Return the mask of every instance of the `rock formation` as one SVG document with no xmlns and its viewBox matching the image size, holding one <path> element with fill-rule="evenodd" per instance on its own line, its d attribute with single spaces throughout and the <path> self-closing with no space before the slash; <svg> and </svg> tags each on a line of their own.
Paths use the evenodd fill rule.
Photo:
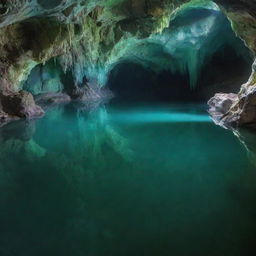
<svg viewBox="0 0 256 256">
<path fill-rule="evenodd" d="M 166 0 L 162 1 L 150 0 L 146 1 L 122 0 L 113 1 L 109 0 L 100 1 L 84 0 L 77 1 L 71 0 L 1 0 L 0 5 L 0 49 L 1 53 L 0 60 L 0 87 L 2 98 L 6 99 L 10 95 L 24 95 L 20 93 L 31 71 L 37 66 L 53 59 L 61 68 L 62 76 L 70 76 L 68 88 L 60 91 L 76 98 L 84 98 L 85 95 L 95 97 L 94 88 L 102 86 L 101 72 L 113 53 L 115 45 L 131 37 L 142 38 L 161 30 L 166 24 L 172 11 L 183 1 L 174 1 Z M 12 111 L 8 111 L 10 101 L 1 99 L 1 118 L 7 121 Z M 25 116 L 33 118 L 40 109 L 34 106 L 34 111 L 27 111 Z M 88 94 L 86 88 L 90 89 Z M 38 94 L 44 91 L 39 90 Z"/>
<path fill-rule="evenodd" d="M 237 96 L 226 94 L 216 94 L 214 98 L 209 101 L 210 109 L 210 113 L 216 123 L 228 128 L 235 129 L 241 127 L 246 127 L 252 129 L 256 129 L 256 63 L 254 62 L 252 69 L 252 73 L 247 83 L 241 86 L 241 89 Z M 256 49 L 256 40 L 255 36 L 256 28 L 255 26 L 256 22 L 256 3 L 253 1 L 246 1 L 238 0 L 234 1 L 222 0 L 215 1 L 220 4 L 231 21 L 233 28 L 239 36 L 243 39 L 245 43 L 255 55 Z"/>
<path fill-rule="evenodd" d="M 34 95 L 39 101 L 55 103 L 68 101 L 72 99 L 84 100 L 104 97 L 108 92 L 102 92 L 110 67 L 122 57 L 127 46 L 137 40 L 145 39 L 164 30 L 169 24 L 170 19 L 177 13 L 177 8 L 184 8 L 201 6 L 211 1 L 204 0 L 77 0 L 0 0 L 0 119 L 6 121 L 23 117 L 32 118 L 43 115 L 43 110 L 34 102 Z M 243 85 L 238 96 L 217 94 L 210 102 L 212 115 L 216 122 L 226 126 L 234 126 L 253 125 L 256 121 L 256 114 L 255 110 L 256 100 L 255 91 L 256 71 L 254 67 L 251 77 L 247 83 Z M 216 0 L 216 2 L 232 22 L 232 26 L 237 35 L 242 38 L 254 54 L 256 50 L 256 40 L 255 36 L 256 24 L 256 4 L 249 0 Z M 56 73 L 52 77 L 47 69 L 48 65 Z M 33 80 L 33 76 L 40 77 L 40 81 Z M 59 80 L 54 80 L 57 76 Z"/>
</svg>

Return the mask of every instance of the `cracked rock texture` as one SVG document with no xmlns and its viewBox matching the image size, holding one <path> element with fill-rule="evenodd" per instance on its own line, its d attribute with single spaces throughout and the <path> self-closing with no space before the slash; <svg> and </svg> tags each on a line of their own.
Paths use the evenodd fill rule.
<svg viewBox="0 0 256 256">
<path fill-rule="evenodd" d="M 0 97 L 2 106 L 2 110 L 10 116 L 14 116 L 22 118 L 28 118 L 28 119 L 41 116 L 45 113 L 44 112 L 41 108 L 41 107 L 36 105 L 33 97 L 31 93 L 21 90 L 22 91 L 11 93 L 6 94 L 1 92 Z M 5 118 L 4 114 L 2 117 Z"/>
<path fill-rule="evenodd" d="M 237 96 L 230 99 L 230 94 L 221 94 L 221 102 L 228 102 L 229 107 L 225 104 L 221 108 L 220 99 L 220 95 L 216 94 L 209 102 L 211 114 L 216 123 L 228 128 L 235 128 L 246 127 L 252 129 L 256 129 L 256 62 L 254 62 L 252 69 L 252 73 L 247 83 L 241 86 L 241 89 Z M 228 18 L 231 20 L 233 29 L 244 41 L 246 45 L 250 48 L 255 56 L 256 50 L 256 2 L 247 0 L 216 0 L 217 3 L 221 5 Z"/>
<path fill-rule="evenodd" d="M 134 38 L 139 39 L 146 38 L 155 33 L 160 32 L 169 25 L 169 20 L 174 11 L 183 4 L 189 2 L 195 6 L 208 0 L 198 0 L 194 1 L 184 0 L 0 0 L 0 112 L 0 116 L 2 120 L 25 117 L 30 118 L 44 114 L 36 104 L 32 94 L 23 90 L 29 90 L 29 84 L 25 84 L 33 69 L 52 60 L 56 65 L 56 70 L 63 79 L 70 82 L 62 88 L 55 86 L 53 90 L 48 89 L 55 83 L 50 78 L 44 76 L 44 68 L 40 68 L 42 80 L 31 92 L 38 94 L 47 93 L 47 101 L 52 93 L 52 102 L 56 102 L 71 98 L 86 100 L 90 98 L 101 97 L 100 88 L 104 83 L 105 76 L 104 71 L 106 65 L 110 65 L 112 57 L 120 56 L 124 45 Z M 254 68 L 252 74 L 247 84 L 243 85 L 237 97 L 228 95 L 216 95 L 215 99 L 210 100 L 213 118 L 225 125 L 239 126 L 256 124 L 255 105 L 256 72 Z M 256 53 L 256 5 L 254 0 L 216 0 L 215 2 L 221 7 L 231 21 L 234 30 L 245 42 L 252 52 Z M 59 98 L 55 93 L 60 93 Z"/>
<path fill-rule="evenodd" d="M 167 24 L 173 10 L 187 0 L 69 0 L 0 0 L 0 89 L 3 100 L 1 100 L 1 115 L 3 119 L 11 113 L 18 117 L 23 116 L 17 111 L 9 110 L 13 97 L 24 97 L 23 86 L 31 72 L 37 65 L 44 64 L 53 58 L 61 66 L 62 76 L 69 74 L 69 86 L 74 88 L 66 88 L 59 93 L 72 93 L 77 98 L 96 97 L 99 93 L 97 88 L 92 92 L 95 87 L 100 87 L 100 72 L 113 53 L 115 45 L 132 37 L 144 38 L 163 29 Z M 24 116 L 35 115 L 36 110 L 27 112 Z M 43 84 L 41 87 L 46 88 L 53 83 L 47 81 L 47 85 Z M 33 98 L 31 94 L 25 97 Z"/>
</svg>

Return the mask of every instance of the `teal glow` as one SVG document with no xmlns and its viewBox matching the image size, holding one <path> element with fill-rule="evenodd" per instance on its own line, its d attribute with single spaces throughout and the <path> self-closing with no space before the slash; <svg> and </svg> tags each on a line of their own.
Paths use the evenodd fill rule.
<svg viewBox="0 0 256 256">
<path fill-rule="evenodd" d="M 63 90 L 61 80 L 60 66 L 65 72 L 68 66 L 73 72 L 73 78 L 77 84 L 82 84 L 85 76 L 89 83 L 100 87 L 106 85 L 110 72 L 119 64 L 125 62 L 133 62 L 141 65 L 147 69 L 157 73 L 166 70 L 176 73 L 189 76 L 190 86 L 192 89 L 196 87 L 198 78 L 202 68 L 213 55 L 215 53 L 222 50 L 224 46 L 232 47 L 238 55 L 242 56 L 251 63 L 251 58 L 248 50 L 240 39 L 232 31 L 230 23 L 226 17 L 212 1 L 193 1 L 193 3 L 187 4 L 181 8 L 177 9 L 173 15 L 167 19 L 169 22 L 163 30 L 158 33 L 152 33 L 148 38 L 138 38 L 137 36 L 127 33 L 118 41 L 113 44 L 105 51 L 101 50 L 99 42 L 100 38 L 94 39 L 94 35 L 89 33 L 86 38 L 91 39 L 86 41 L 90 46 L 89 51 L 85 51 L 82 42 L 76 45 L 70 55 L 63 55 L 55 59 L 56 66 L 51 63 L 46 63 L 42 73 L 44 73 L 40 81 L 35 81 L 35 77 L 38 77 L 39 67 L 35 67 L 28 80 L 24 85 L 25 89 L 30 91 L 34 94 L 51 91 L 52 92 Z M 106 41 L 115 39 L 106 38 Z"/>
<path fill-rule="evenodd" d="M 121 114 L 113 114 L 112 119 L 115 121 L 131 123 L 133 122 L 136 123 L 180 123 L 178 122 L 184 123 L 207 122 L 211 122 L 209 115 L 184 113 L 176 112 L 132 112 L 128 114 L 119 113 Z"/>
<path fill-rule="evenodd" d="M 1 128 L 0 167 L 0 256 L 47 256 L 55 255 L 76 256 L 86 255 L 105 256 L 130 256 L 209 255 L 209 244 L 211 254 L 221 256 L 247 255 L 248 248 L 255 248 L 254 238 L 256 229 L 255 216 L 256 207 L 255 202 L 256 181 L 255 168 L 250 162 L 244 147 L 232 133 L 216 126 L 205 117 L 206 113 L 204 106 L 192 105 L 182 105 L 158 107 L 148 106 L 133 108 L 116 108 L 108 106 L 86 110 L 71 104 L 50 109 L 44 118 L 30 122 L 17 122 Z M 245 244 L 245 233 L 248 240 Z"/>
<path fill-rule="evenodd" d="M 238 37 L 233 32 L 229 21 L 216 5 L 209 1 L 203 3 L 197 0 L 198 4 L 192 5 L 187 5 L 183 8 L 179 9 L 171 19 L 169 28 L 164 29 L 161 33 L 153 34 L 148 38 L 144 39 L 140 39 L 133 37 L 119 41 L 111 52 L 103 68 L 99 70 L 98 76 L 101 84 L 105 83 L 109 73 L 115 66 L 121 62 L 133 62 L 138 63 L 146 68 L 155 72 L 159 72 L 165 70 L 169 70 L 175 73 L 188 74 L 190 79 L 190 86 L 192 89 L 196 87 L 198 78 L 202 68 L 205 63 L 210 60 L 211 56 L 225 46 L 233 48 L 237 54 L 242 56 L 249 61 L 251 61 L 249 51 Z M 88 73 L 90 77 L 96 77 L 92 67 Z"/>
<path fill-rule="evenodd" d="M 102 256 L 145 255 L 149 256 L 180 255 L 209 255 L 209 243 L 212 255 L 246 255 L 248 247 L 255 247 L 254 239 L 256 227 L 255 220 L 255 198 L 256 182 L 255 169 L 249 161 L 246 150 L 232 133 L 216 126 L 208 120 L 204 106 L 192 105 L 182 105 L 158 107 L 153 106 L 115 108 L 110 106 L 103 106 L 86 111 L 73 105 L 68 105 L 49 109 L 44 118 L 30 122 L 18 122 L 1 128 L 0 169 L 0 235 L 1 239 L 0 256 L 10 256 L 10 247 L 13 254 L 31 256 L 61 255 L 74 256 L 89 255 Z M 244 248 L 244 233 L 249 240 Z"/>
</svg>

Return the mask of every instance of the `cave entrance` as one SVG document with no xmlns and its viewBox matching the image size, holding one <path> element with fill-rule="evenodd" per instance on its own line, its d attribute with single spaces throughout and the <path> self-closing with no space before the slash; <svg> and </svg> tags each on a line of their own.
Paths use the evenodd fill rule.
<svg viewBox="0 0 256 256">
<path fill-rule="evenodd" d="M 249 77 L 253 60 L 249 49 L 245 46 L 243 41 L 236 36 L 227 17 L 214 5 L 204 7 L 182 9 L 171 22 L 169 28 L 165 29 L 160 35 L 155 35 L 131 48 L 128 55 L 123 57 L 119 62 L 115 64 L 109 74 L 107 85 L 115 95 L 114 102 L 205 102 L 211 98 L 216 92 L 232 92 L 237 93 L 242 85 Z"/>
</svg>

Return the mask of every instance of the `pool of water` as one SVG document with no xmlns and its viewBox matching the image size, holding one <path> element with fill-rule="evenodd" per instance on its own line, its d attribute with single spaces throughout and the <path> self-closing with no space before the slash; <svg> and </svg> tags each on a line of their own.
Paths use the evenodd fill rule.
<svg viewBox="0 0 256 256">
<path fill-rule="evenodd" d="M 89 111 L 78 109 L 71 104 L 50 109 L 44 118 L 28 122 L 16 122 L 0 129 L 0 256 L 7 256 L 142 256 L 250 256 L 256 254 L 256 169 L 251 154 L 234 134 L 213 124 L 202 105 L 143 106 L 137 108 L 102 106 Z"/>
</svg>

